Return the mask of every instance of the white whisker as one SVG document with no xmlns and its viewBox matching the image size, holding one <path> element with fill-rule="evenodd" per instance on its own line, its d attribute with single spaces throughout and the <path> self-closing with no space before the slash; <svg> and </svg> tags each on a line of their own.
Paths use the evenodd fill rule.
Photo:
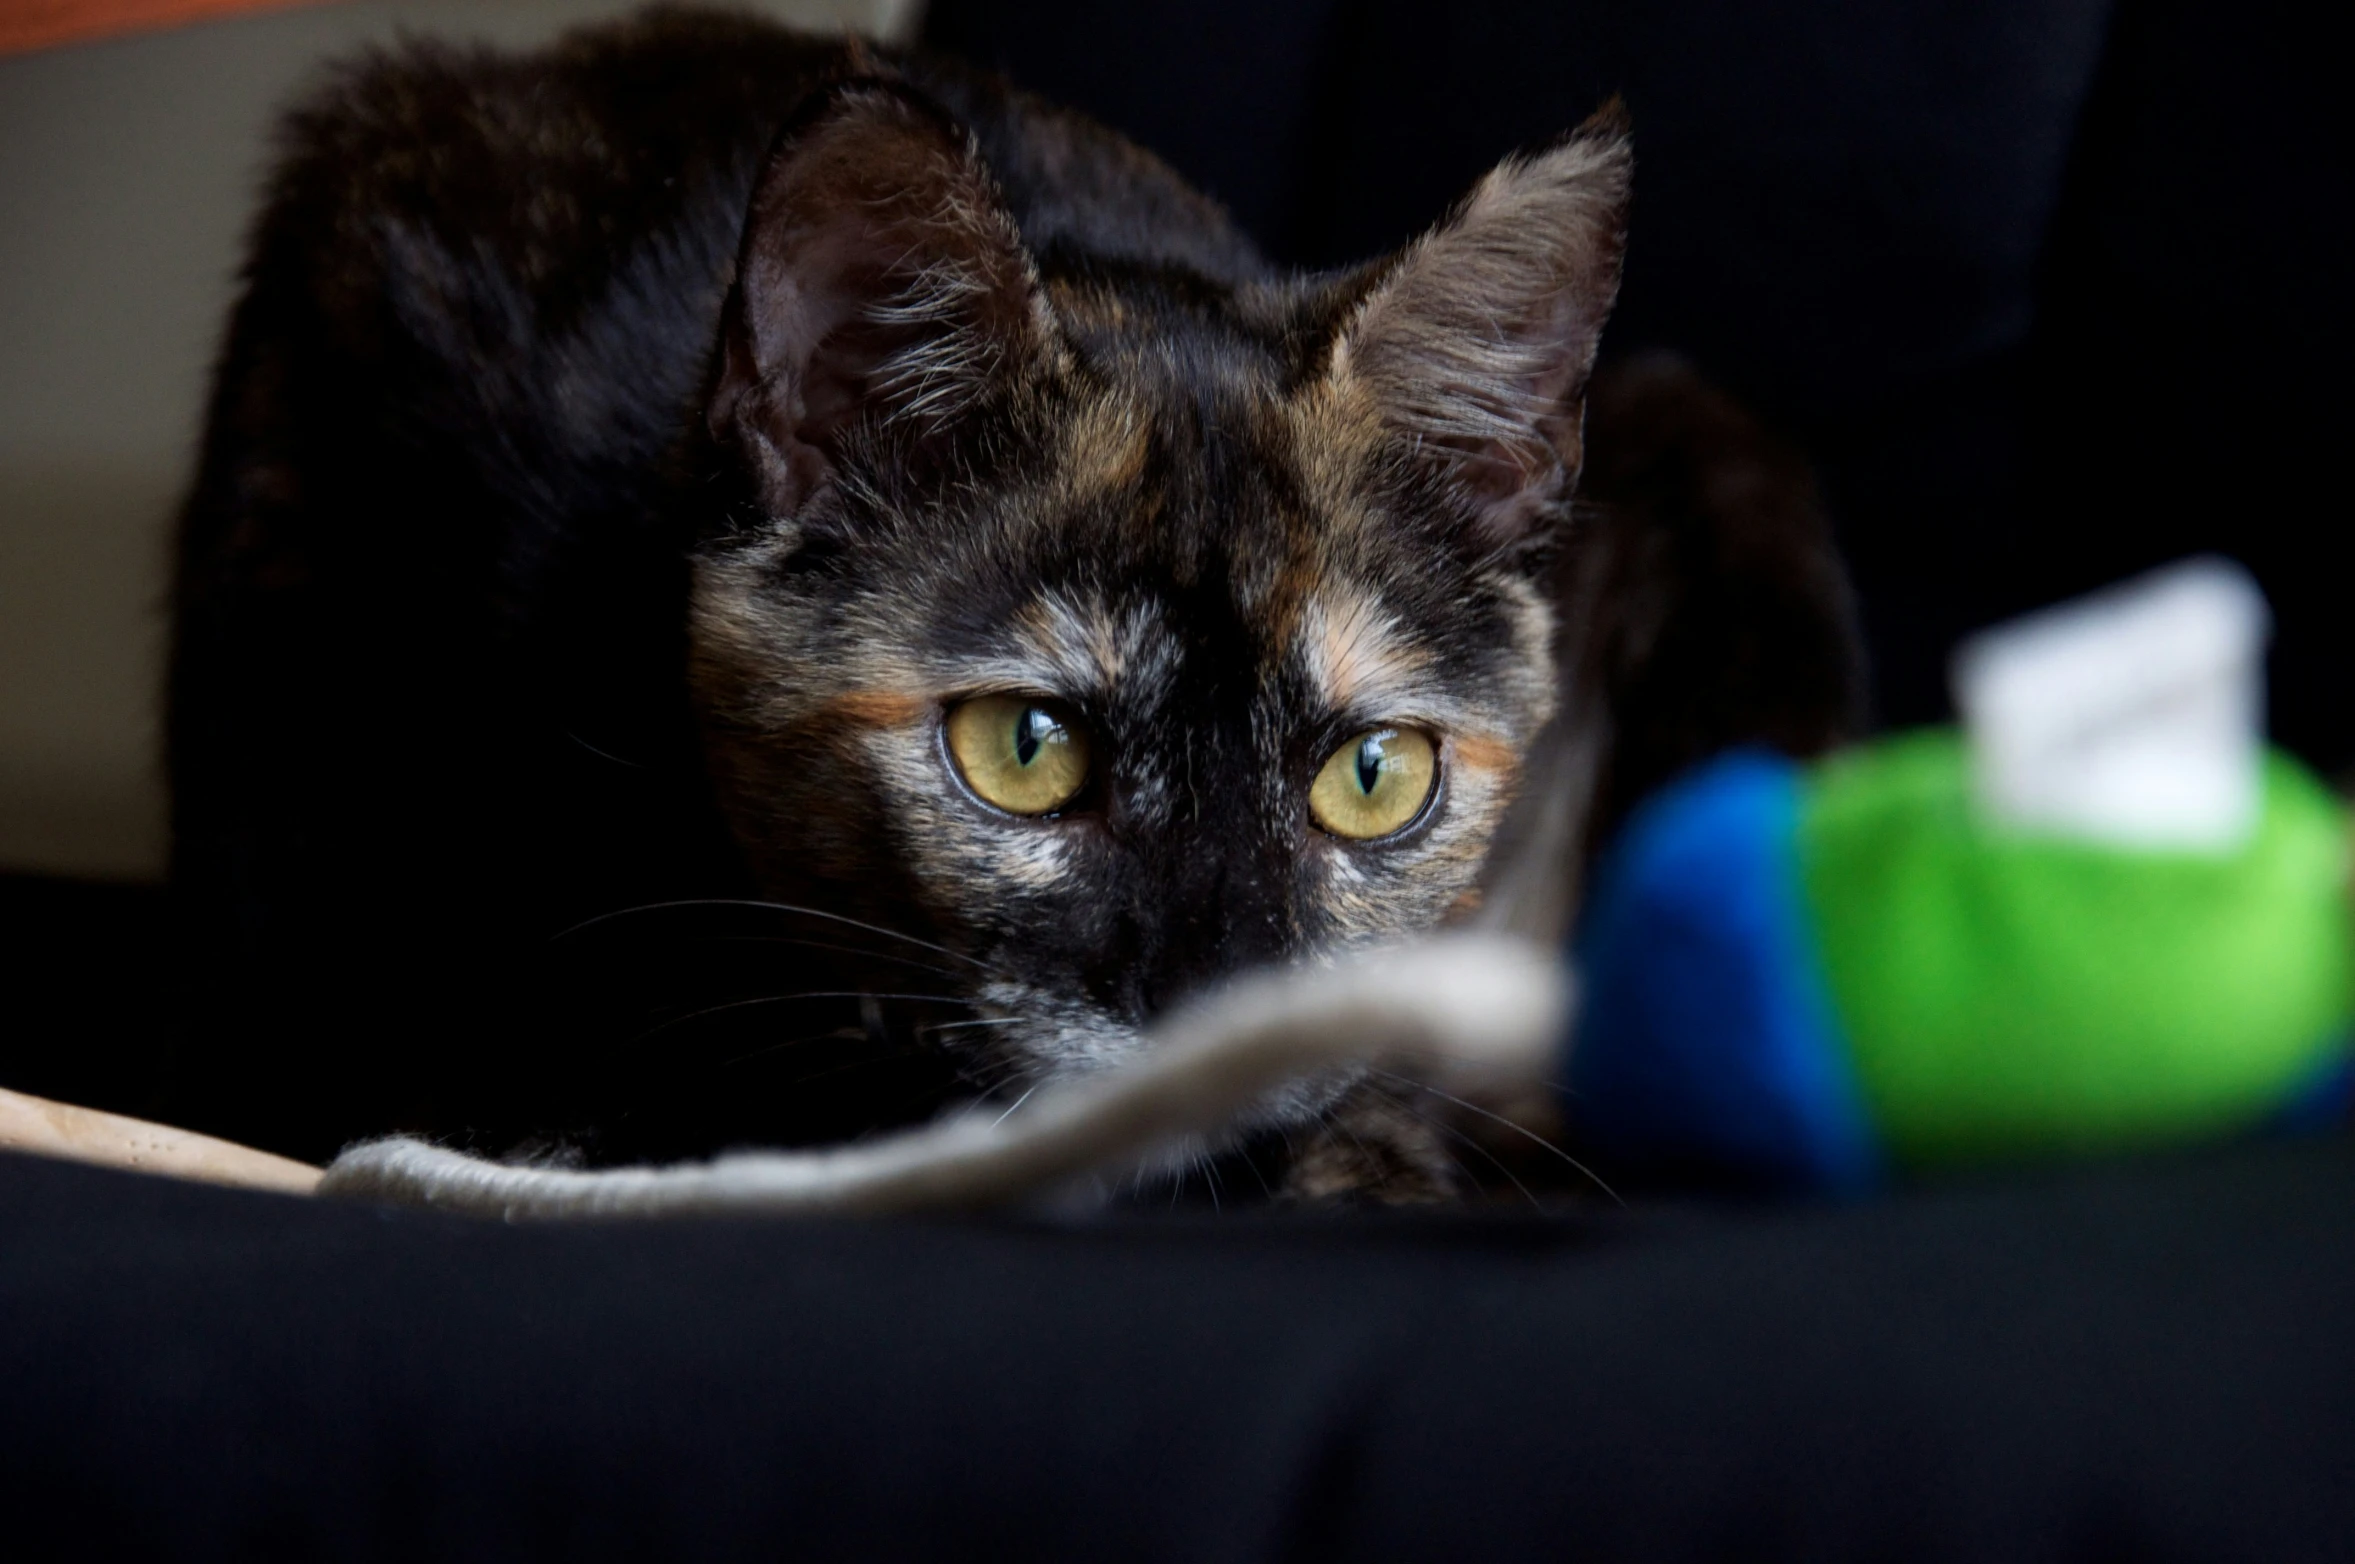
<svg viewBox="0 0 2355 1564">
<path fill-rule="evenodd" d="M 1371 1074 L 1429 1093 L 1502 1126 L 1537 1144 L 1585 1177 L 1623 1209 L 1626 1203 L 1602 1178 L 1555 1143 L 1509 1118 L 1424 1082 L 1369 1066 Z"/>
<path fill-rule="evenodd" d="M 1026 1089 L 1002 1112 L 992 1122 L 992 1127 L 1001 1124 L 1026 1102 L 1040 1087 L 1035 1083 Z"/>
</svg>

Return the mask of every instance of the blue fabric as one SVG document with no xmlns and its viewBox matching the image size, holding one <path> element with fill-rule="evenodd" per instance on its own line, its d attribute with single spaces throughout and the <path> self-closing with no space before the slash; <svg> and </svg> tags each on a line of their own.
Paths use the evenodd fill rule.
<svg viewBox="0 0 2355 1564">
<path fill-rule="evenodd" d="M 1806 915 L 1796 847 L 1800 779 L 1796 766 L 1779 756 L 1745 749 L 1712 761 L 1663 790 L 1635 813 L 1601 863 L 1577 944 L 1584 981 L 1582 1010 L 1568 1068 L 1569 1115 L 1603 1150 L 1634 1161 L 1727 1168 L 1776 1186 L 1856 1193 L 1880 1183 L 1884 1164 L 1837 1024 Z"/>
</svg>

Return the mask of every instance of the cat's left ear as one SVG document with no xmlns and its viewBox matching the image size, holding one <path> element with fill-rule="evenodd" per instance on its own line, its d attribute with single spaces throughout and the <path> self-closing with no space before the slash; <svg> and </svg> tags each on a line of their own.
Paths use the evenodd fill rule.
<svg viewBox="0 0 2355 1564">
<path fill-rule="evenodd" d="M 745 459 L 769 514 L 793 517 L 828 480 L 849 432 L 863 426 L 899 437 L 903 458 L 918 458 L 1047 346 L 1053 332 L 1030 256 L 968 134 L 925 100 L 892 80 L 857 80 L 828 90 L 783 131 L 755 192 L 723 324 L 719 367 L 706 417 L 711 434 Z"/>
<path fill-rule="evenodd" d="M 1520 542 L 1561 511 L 1581 468 L 1584 395 L 1599 339 L 1618 289 L 1633 158 L 1624 115 L 1615 100 L 1577 132 L 1542 155 L 1505 161 L 1485 177 L 1450 218 L 1399 255 L 1360 302 L 1335 343 L 1331 373 L 1366 393 L 1379 416 L 1460 495 L 1480 536 L 1499 547 Z"/>
</svg>

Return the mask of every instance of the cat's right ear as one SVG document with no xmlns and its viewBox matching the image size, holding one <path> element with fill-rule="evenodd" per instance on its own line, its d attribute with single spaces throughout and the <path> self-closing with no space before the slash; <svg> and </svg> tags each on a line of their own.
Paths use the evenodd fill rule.
<svg viewBox="0 0 2355 1564">
<path fill-rule="evenodd" d="M 1033 265 L 994 183 L 963 130 L 926 102 L 890 81 L 840 84 L 810 106 L 782 133 L 756 188 L 722 328 L 719 366 L 706 417 L 711 435 L 742 457 L 771 516 L 794 517 L 828 480 L 843 434 L 863 423 L 904 436 L 911 451 L 948 434 L 962 417 L 1047 345 L 1052 331 Z"/>
<path fill-rule="evenodd" d="M 1537 534 L 1563 512 L 1583 461 L 1582 422 L 1586 383 L 1618 285 L 1633 159 L 1624 115 L 1615 100 L 1573 135 L 1538 156 L 1508 159 L 1483 179 L 1449 219 L 1395 257 L 1360 301 L 1334 343 L 1332 380 L 1366 395 L 1415 460 L 1435 464 L 1485 544 L 1509 548 Z"/>
</svg>

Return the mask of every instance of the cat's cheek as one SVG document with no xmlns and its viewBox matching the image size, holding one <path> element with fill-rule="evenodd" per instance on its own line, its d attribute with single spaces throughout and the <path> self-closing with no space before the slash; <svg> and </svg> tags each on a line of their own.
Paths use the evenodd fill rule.
<svg viewBox="0 0 2355 1564">
<path fill-rule="evenodd" d="M 965 924 L 979 885 L 986 883 L 994 868 L 974 847 L 964 799 L 953 796 L 936 754 L 937 740 L 929 712 L 915 720 L 871 729 L 861 735 L 861 751 L 874 788 L 868 806 L 879 839 L 890 842 L 898 864 L 932 910 L 959 925 Z"/>
<path fill-rule="evenodd" d="M 979 997 L 981 1007 L 1018 1023 L 997 1032 L 985 1046 L 1004 1055 L 1015 1066 L 1017 1082 L 1032 1083 L 1094 1074 L 1130 1063 L 1146 1049 L 1145 1033 L 1065 994 L 1037 990 L 1023 984 L 1002 982 L 986 985 Z"/>
<path fill-rule="evenodd" d="M 906 868 L 924 889 L 928 900 L 953 923 L 969 927 L 1006 921 L 989 914 L 1017 911 L 1035 898 L 1068 894 L 1078 873 L 1074 828 L 1061 822 L 1025 820 L 1002 816 L 972 798 L 949 773 L 931 724 L 918 722 L 869 732 L 865 753 L 878 785 L 877 808 Z"/>
<path fill-rule="evenodd" d="M 1518 752 L 1500 739 L 1456 737 L 1445 741 L 1441 787 L 1424 819 L 1394 840 L 1355 844 L 1320 838 L 1311 848 L 1315 902 L 1335 949 L 1421 932 L 1465 916 L 1476 906 L 1476 884 L 1519 773 Z"/>
<path fill-rule="evenodd" d="M 1445 848 L 1451 860 L 1467 850 L 1484 859 L 1489 844 L 1521 781 L 1521 752 L 1517 746 L 1495 735 L 1467 733 L 1451 736 L 1444 745 L 1442 762 L 1448 794 L 1449 816 L 1434 827 L 1435 846 Z"/>
<path fill-rule="evenodd" d="M 1035 896 L 1067 891 L 1075 880 L 1073 845 L 1067 831 L 1053 826 L 1010 826 L 982 837 L 980 854 L 1000 884 Z"/>
<path fill-rule="evenodd" d="M 1555 715 L 1560 695 L 1554 648 L 1560 627 L 1553 604 L 1532 582 L 1517 576 L 1491 576 L 1483 583 L 1497 595 L 1512 653 L 1503 665 L 1507 697 L 1518 706 L 1518 726 L 1523 733 L 1534 733 Z"/>
<path fill-rule="evenodd" d="M 1445 900 L 1432 910 L 1429 921 L 1433 926 L 1459 921 L 1478 909 L 1478 886 L 1498 830 L 1519 782 L 1518 755 L 1509 755 L 1509 763 L 1485 768 L 1459 761 L 1455 769 L 1456 807 L 1444 830 L 1434 832 L 1428 847 L 1428 860 L 1421 872 L 1431 893 Z"/>
</svg>

